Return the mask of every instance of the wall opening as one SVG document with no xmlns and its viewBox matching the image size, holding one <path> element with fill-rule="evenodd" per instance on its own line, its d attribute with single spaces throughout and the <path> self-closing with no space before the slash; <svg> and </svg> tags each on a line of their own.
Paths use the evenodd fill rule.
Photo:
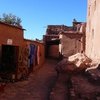
<svg viewBox="0 0 100 100">
<path fill-rule="evenodd" d="M 18 55 L 19 47 L 17 46 L 6 45 L 2 45 L 1 48 L 1 60 L 0 58 L 1 62 L 0 60 L 1 64 L 0 69 L 0 73 L 14 73 L 16 70 L 18 62 Z"/>
</svg>

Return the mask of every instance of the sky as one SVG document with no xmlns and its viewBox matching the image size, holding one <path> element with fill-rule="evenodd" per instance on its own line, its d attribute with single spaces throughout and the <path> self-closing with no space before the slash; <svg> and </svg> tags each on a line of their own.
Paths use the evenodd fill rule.
<svg viewBox="0 0 100 100">
<path fill-rule="evenodd" d="M 1 17 L 3 13 L 9 14 L 10 13 L 11 13 L 16 16 L 21 18 L 22 22 L 21 24 L 26 31 L 24 31 L 24 38 L 28 39 L 32 39 L 33 40 L 37 38 L 38 39 L 42 39 L 46 32 L 47 26 L 48 25 L 64 25 L 71 26 L 72 24 L 73 19 L 75 18 L 77 21 L 86 22 L 87 10 L 87 0 L 0 0 L 0 17 Z"/>
</svg>

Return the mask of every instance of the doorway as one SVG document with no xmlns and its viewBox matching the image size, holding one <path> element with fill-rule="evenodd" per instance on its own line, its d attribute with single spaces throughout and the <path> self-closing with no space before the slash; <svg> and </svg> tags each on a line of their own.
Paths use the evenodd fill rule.
<svg viewBox="0 0 100 100">
<path fill-rule="evenodd" d="M 6 45 L 2 45 L 1 50 L 1 61 L 0 72 L 5 73 L 14 73 L 16 70 L 16 68 L 18 64 L 18 53 L 19 47 L 18 46 Z"/>
</svg>

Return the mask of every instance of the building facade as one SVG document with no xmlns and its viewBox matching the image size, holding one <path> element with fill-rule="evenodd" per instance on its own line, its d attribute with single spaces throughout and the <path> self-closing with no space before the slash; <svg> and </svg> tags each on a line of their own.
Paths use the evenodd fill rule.
<svg viewBox="0 0 100 100">
<path fill-rule="evenodd" d="M 27 40 L 23 38 L 24 31 L 25 30 L 21 28 L 13 25 L 8 24 L 1 22 L 0 23 L 0 78 L 10 80 L 18 80 L 23 78 L 23 79 L 27 77 L 29 74 L 31 72 L 38 68 L 43 64 L 45 60 L 44 53 L 44 44 L 36 41 L 28 40 Z"/>
<path fill-rule="evenodd" d="M 73 22 L 73 25 L 72 26 L 58 25 L 48 25 L 48 27 L 46 31 L 46 35 L 44 35 L 44 39 L 46 51 L 46 55 L 50 57 L 52 57 L 59 58 L 65 56 L 63 57 L 67 57 L 79 52 L 84 52 L 85 48 L 85 35 L 86 23 L 82 22 Z"/>
<path fill-rule="evenodd" d="M 73 32 L 75 31 L 70 32 L 66 31 L 68 32 L 64 32 L 60 33 L 59 38 L 60 36 L 60 41 L 61 41 L 59 45 L 59 50 L 60 54 L 64 56 L 64 57 L 68 57 L 77 53 L 80 53 L 84 51 L 83 48 L 83 42 L 84 44 L 83 39 L 83 33 Z"/>
<path fill-rule="evenodd" d="M 46 53 L 45 51 L 45 56 L 48 58 L 59 58 L 59 42 L 60 44 L 59 35 L 58 36 L 59 32 L 60 31 L 66 27 L 67 26 L 61 25 L 48 25 L 47 29 L 46 30 L 46 35 L 43 36 L 43 38 L 45 45 L 45 49 Z"/>
<path fill-rule="evenodd" d="M 100 58 L 100 47 L 99 49 L 100 41 L 100 20 L 99 22 L 100 14 L 100 0 L 88 0 L 88 5 L 87 18 L 87 22 L 86 37 L 86 55 L 92 59 L 95 60 L 99 60 Z"/>
</svg>

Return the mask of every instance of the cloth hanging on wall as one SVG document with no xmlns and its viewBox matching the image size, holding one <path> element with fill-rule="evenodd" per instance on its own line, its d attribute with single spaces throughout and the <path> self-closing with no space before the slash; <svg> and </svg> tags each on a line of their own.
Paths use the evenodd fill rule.
<svg viewBox="0 0 100 100">
<path fill-rule="evenodd" d="M 35 52 L 35 45 L 34 44 L 30 44 L 30 58 L 29 56 L 30 60 L 30 65 L 32 65 L 34 60 Z"/>
</svg>

